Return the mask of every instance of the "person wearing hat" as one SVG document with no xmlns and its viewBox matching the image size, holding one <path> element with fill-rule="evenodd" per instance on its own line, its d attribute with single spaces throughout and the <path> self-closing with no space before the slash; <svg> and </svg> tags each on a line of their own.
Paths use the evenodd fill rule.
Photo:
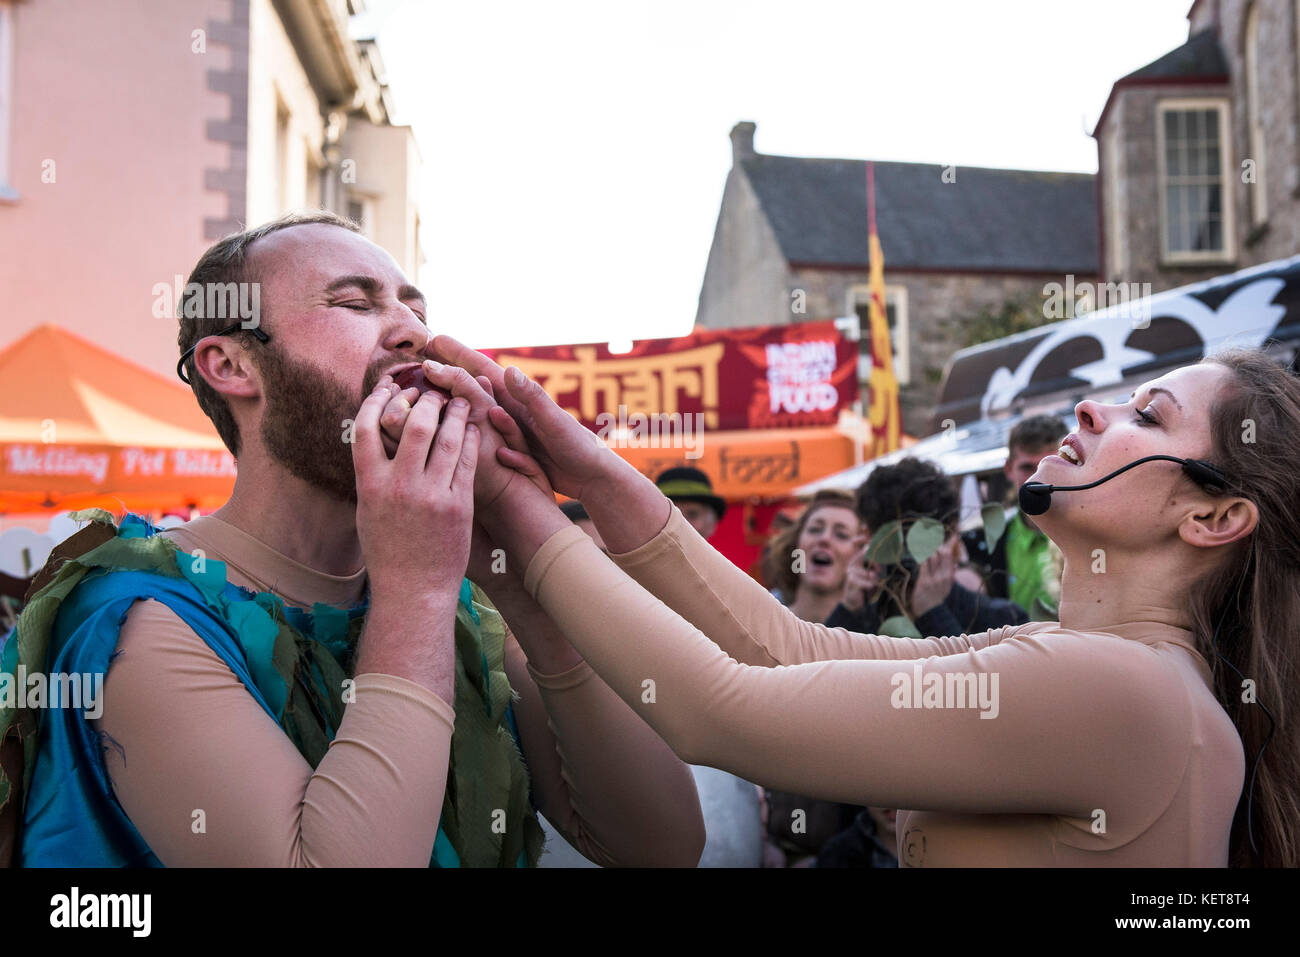
<svg viewBox="0 0 1300 957">
<path fill-rule="evenodd" d="M 703 471 L 689 467 L 674 467 L 660 474 L 655 483 L 659 490 L 674 503 L 688 522 L 706 540 L 711 538 L 726 510 L 726 501 L 714 494 L 710 480 Z"/>
</svg>

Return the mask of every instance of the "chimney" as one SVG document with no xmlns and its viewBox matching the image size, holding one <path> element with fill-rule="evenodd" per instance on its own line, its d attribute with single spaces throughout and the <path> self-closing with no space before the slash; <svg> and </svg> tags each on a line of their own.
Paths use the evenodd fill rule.
<svg viewBox="0 0 1300 957">
<path fill-rule="evenodd" d="M 734 126 L 730 133 L 733 155 L 733 167 L 739 166 L 744 160 L 753 158 L 756 154 L 754 148 L 754 135 L 756 128 L 756 124 L 748 121 L 741 121 Z"/>
</svg>

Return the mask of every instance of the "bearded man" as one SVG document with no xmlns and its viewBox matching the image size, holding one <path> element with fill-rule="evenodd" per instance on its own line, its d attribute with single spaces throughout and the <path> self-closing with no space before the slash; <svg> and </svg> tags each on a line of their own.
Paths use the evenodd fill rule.
<svg viewBox="0 0 1300 957">
<path fill-rule="evenodd" d="M 162 533 L 132 515 L 115 528 L 103 513 L 55 555 L 26 606 L 2 667 L 106 674 L 99 718 L 72 709 L 0 716 L 0 733 L 23 729 L 24 760 L 0 774 L 6 811 L 22 808 L 13 854 L 27 865 L 518 866 L 535 864 L 542 849 L 538 810 L 583 854 L 598 864 L 694 866 L 705 844 L 701 810 L 688 767 L 583 663 L 474 519 L 519 474 L 503 468 L 476 477 L 476 462 L 502 441 L 486 417 L 425 382 L 420 370 L 430 338 L 425 301 L 389 255 L 346 221 L 324 212 L 283 218 L 223 240 L 206 252 L 191 274 L 180 310 L 181 372 L 239 465 L 233 495 L 218 511 Z M 205 314 L 192 297 L 230 283 L 259 283 L 261 315 L 240 324 Z"/>
</svg>

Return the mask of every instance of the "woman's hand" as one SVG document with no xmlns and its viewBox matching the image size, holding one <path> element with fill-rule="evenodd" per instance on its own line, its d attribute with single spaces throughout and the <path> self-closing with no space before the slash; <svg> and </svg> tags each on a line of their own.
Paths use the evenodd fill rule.
<svg viewBox="0 0 1300 957">
<path fill-rule="evenodd" d="M 569 497 L 580 498 L 589 485 L 603 478 L 609 471 L 628 466 L 594 434 L 561 409 L 540 386 L 516 368 L 505 370 L 493 360 L 445 335 L 439 335 L 432 340 L 425 352 L 463 370 L 470 376 L 486 378 L 496 399 L 517 425 L 527 451 L 545 473 L 551 487 Z M 515 468 L 522 468 L 524 449 L 518 449 L 516 455 L 502 455 L 500 459 Z M 503 425 L 505 421 L 498 419 L 493 424 Z"/>
<path fill-rule="evenodd" d="M 551 487 L 568 496 L 582 500 L 611 554 L 630 552 L 649 540 L 665 526 L 673 506 L 651 482 L 551 400 L 542 388 L 517 369 L 507 372 L 489 358 L 444 335 L 438 335 L 425 351 L 459 367 L 462 375 L 484 377 L 500 403 L 518 425 L 532 459 L 544 471 Z M 546 509 L 511 487 L 503 497 L 502 517 L 495 510 L 484 516 L 484 523 L 526 562 L 545 539 L 539 536 L 552 533 L 567 521 L 551 501 Z M 525 473 L 531 466 L 522 450 L 504 449 L 497 452 L 497 460 Z M 509 513 L 515 519 L 510 527 L 498 526 L 499 519 Z M 497 413 L 492 413 L 500 426 L 510 429 Z M 539 500 L 538 488 L 525 489 Z"/>
<path fill-rule="evenodd" d="M 491 382 L 485 378 L 475 378 L 462 368 L 429 360 L 424 363 L 422 370 L 425 380 L 436 389 L 466 400 L 469 405 L 469 420 L 482 431 L 475 489 L 475 504 L 478 509 L 490 508 L 499 498 L 512 481 L 519 477 L 519 473 L 499 461 L 498 451 L 505 448 L 505 442 L 489 417 L 489 413 L 496 405 Z"/>
<path fill-rule="evenodd" d="M 490 409 L 488 417 L 489 421 L 497 430 L 505 444 L 505 448 L 499 448 L 496 453 L 500 463 L 515 470 L 531 481 L 547 496 L 554 499 L 555 492 L 546 473 L 529 451 L 527 440 L 522 431 L 509 413 L 502 406 L 498 405 Z M 485 377 L 480 377 L 480 381 L 487 381 Z"/>
</svg>

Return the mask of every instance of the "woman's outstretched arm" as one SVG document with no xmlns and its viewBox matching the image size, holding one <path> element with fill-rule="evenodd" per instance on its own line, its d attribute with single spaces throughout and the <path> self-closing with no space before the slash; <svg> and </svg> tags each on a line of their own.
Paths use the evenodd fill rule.
<svg viewBox="0 0 1300 957">
<path fill-rule="evenodd" d="M 457 394 L 479 390 L 473 377 L 484 376 L 509 417 L 492 419 L 510 442 L 512 430 L 520 437 L 554 488 L 583 502 L 616 561 L 667 605 L 706 634 L 733 658 L 745 663 L 771 666 L 844 658 L 902 659 L 954 654 L 987 644 L 1000 633 L 923 640 L 862 635 L 803 621 L 698 536 L 658 488 L 567 414 L 535 383 L 516 370 L 505 371 L 491 359 L 444 335 L 434 338 L 431 349 L 457 367 L 425 372 L 437 384 Z M 502 460 L 522 470 L 535 464 L 506 450 Z"/>
<path fill-rule="evenodd" d="M 764 785 L 821 798 L 868 805 L 972 813 L 1036 813 L 1088 818 L 1100 809 L 1133 825 L 1137 817 L 1161 814 L 1176 790 L 1189 753 L 1190 705 L 1179 675 L 1154 649 L 1110 635 L 1087 635 L 1041 626 L 977 650 L 913 660 L 832 660 L 775 668 L 742 665 L 621 571 L 556 508 L 553 497 L 533 482 L 513 480 L 475 515 L 525 572 L 525 586 L 589 664 L 685 761 L 719 767 Z M 559 440 L 537 449 L 559 491 L 580 497 L 600 473 L 598 455 L 613 455 L 580 426 L 563 432 L 554 420 Z M 512 413 L 536 437 L 538 422 L 517 396 L 536 387 L 515 370 L 511 374 Z M 654 537 L 666 521 L 665 515 L 649 527 L 628 528 L 630 540 L 610 544 L 617 551 L 630 551 Z M 503 448 L 496 453 L 503 465 L 528 466 L 532 461 Z M 548 416 L 558 406 L 537 402 Z"/>
<path fill-rule="evenodd" d="M 1148 647 L 1114 637 L 1043 629 L 975 651 L 906 662 L 862 659 L 818 662 L 776 669 L 741 665 L 624 574 L 576 526 L 558 528 L 536 552 L 527 569 L 525 584 L 596 671 L 687 762 L 715 766 L 769 787 L 855 804 L 970 813 L 1045 813 L 1088 818 L 1094 811 L 1145 808 L 1158 815 L 1176 789 L 1188 752 L 1188 703 L 1177 674 Z"/>
<path fill-rule="evenodd" d="M 921 640 L 861 634 L 801 619 L 703 539 L 674 507 L 666 524 L 656 536 L 631 552 L 610 555 L 613 561 L 647 590 L 704 633 L 730 655 L 745 664 L 776 666 L 839 659 L 912 659 L 954 654 L 980 648 L 1000 638 L 1002 630 L 970 636 L 937 637 Z M 614 507 L 604 507 L 600 513 L 607 523 L 624 519 Z M 589 514 L 596 520 L 596 506 L 588 505 Z M 610 480 L 618 484 L 624 478 L 614 473 Z M 616 492 L 605 500 L 611 503 L 619 498 Z"/>
</svg>

